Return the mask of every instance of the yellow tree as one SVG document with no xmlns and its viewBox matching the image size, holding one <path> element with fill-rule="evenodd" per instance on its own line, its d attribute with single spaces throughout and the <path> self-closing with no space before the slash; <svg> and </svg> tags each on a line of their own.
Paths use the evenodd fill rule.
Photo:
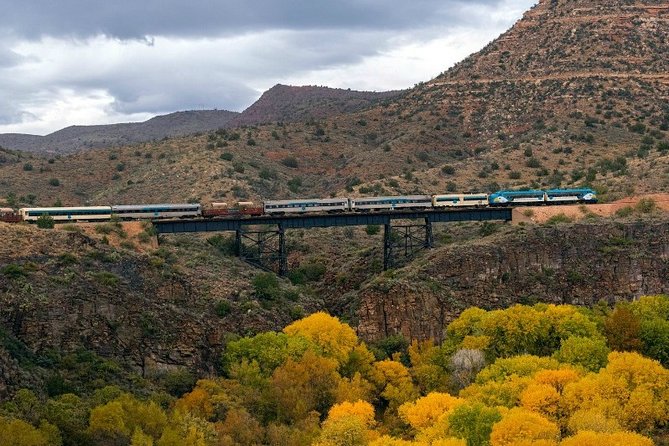
<svg viewBox="0 0 669 446">
<path fill-rule="evenodd" d="M 370 403 L 358 401 L 354 403 L 348 402 L 334 405 L 330 410 L 327 418 L 323 424 L 322 432 L 317 445 L 324 446 L 348 446 L 365 445 L 377 435 L 370 429 L 374 424 L 374 410 Z"/>
<path fill-rule="evenodd" d="M 565 439 L 560 444 L 560 446 L 644 446 L 653 446 L 654 444 L 651 439 L 635 433 L 629 432 L 604 433 L 588 431 L 584 431 Z"/>
<path fill-rule="evenodd" d="M 438 421 L 438 419 L 465 401 L 446 393 L 433 392 L 413 402 L 408 402 L 399 407 L 398 412 L 401 418 L 417 430 L 421 430 L 431 426 Z"/>
<path fill-rule="evenodd" d="M 553 421 L 557 421 L 560 402 L 560 395 L 554 387 L 547 384 L 533 383 L 526 388 L 521 395 L 520 400 L 522 406 L 529 410 L 540 414 Z"/>
<path fill-rule="evenodd" d="M 140 428 L 136 428 L 131 438 L 130 446 L 153 446 L 154 442 L 152 436 L 145 434 Z"/>
<path fill-rule="evenodd" d="M 312 342 L 321 349 L 324 355 L 335 359 L 339 364 L 343 364 L 348 360 L 348 356 L 358 344 L 358 340 L 357 336 L 352 328 L 346 324 L 342 323 L 336 318 L 329 315 L 323 312 L 318 312 L 295 322 L 288 326 L 282 330 L 288 335 L 304 337 Z"/>
<path fill-rule="evenodd" d="M 31 425 L 21 420 L 13 419 L 7 419 L 0 417 L 0 443 L 4 446 L 50 446 L 46 439 L 41 432 L 36 429 Z"/>
<path fill-rule="evenodd" d="M 373 368 L 371 377 L 372 381 L 376 386 L 381 396 L 388 404 L 388 411 L 393 412 L 403 403 L 416 399 L 419 395 L 418 390 L 414 385 L 409 371 L 404 365 L 397 361 L 391 360 L 384 360 L 375 363 Z"/>
<path fill-rule="evenodd" d="M 105 437 L 130 436 L 130 431 L 125 422 L 125 412 L 122 404 L 118 401 L 113 401 L 95 408 L 91 410 L 89 426 L 89 431 L 94 434 L 101 435 Z"/>
<path fill-rule="evenodd" d="M 641 432 L 649 432 L 657 426 L 665 424 L 669 416 L 669 370 L 663 368 L 658 362 L 643 357 L 636 353 L 624 353 L 614 352 L 609 355 L 608 365 L 597 374 L 588 375 L 578 381 L 567 385 L 563 393 L 563 403 L 571 414 L 578 410 L 599 409 L 606 418 L 617 420 L 624 428 Z"/>
<path fill-rule="evenodd" d="M 515 408 L 510 410 L 503 416 L 502 420 L 494 425 L 491 434 L 491 446 L 514 446 L 523 443 L 528 444 L 532 444 L 540 441 L 545 444 L 556 444 L 559 437 L 559 429 L 557 425 L 544 417 L 536 413 L 523 408 Z"/>
<path fill-rule="evenodd" d="M 355 402 L 348 402 L 348 401 L 333 405 L 328 413 L 328 417 L 327 419 L 332 421 L 341 418 L 349 416 L 356 416 L 368 427 L 372 427 L 374 423 L 374 407 L 368 402 L 359 400 Z"/>
<path fill-rule="evenodd" d="M 568 430 L 573 433 L 577 433 L 583 431 L 589 431 L 603 433 L 610 433 L 622 430 L 621 429 L 620 423 L 615 419 L 607 417 L 603 410 L 599 408 L 578 410 L 572 414 L 568 422 Z"/>
<path fill-rule="evenodd" d="M 333 359 L 319 356 L 308 350 L 303 357 L 297 362 L 290 359 L 284 364 L 275 370 L 270 380 L 270 392 L 277 416 L 280 421 L 292 423 L 306 418 L 311 411 L 315 410 L 323 415 L 335 401 L 335 393 L 341 378 L 337 372 L 337 362 Z"/>
</svg>

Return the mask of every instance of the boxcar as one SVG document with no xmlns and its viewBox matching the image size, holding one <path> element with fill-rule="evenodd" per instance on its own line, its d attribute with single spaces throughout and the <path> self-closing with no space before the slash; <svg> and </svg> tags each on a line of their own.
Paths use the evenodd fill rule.
<svg viewBox="0 0 669 446">
<path fill-rule="evenodd" d="M 20 215 L 13 210 L 15 209 L 9 208 L 0 208 L 0 221 L 11 223 L 13 223 L 20 222 L 22 219 Z"/>
</svg>

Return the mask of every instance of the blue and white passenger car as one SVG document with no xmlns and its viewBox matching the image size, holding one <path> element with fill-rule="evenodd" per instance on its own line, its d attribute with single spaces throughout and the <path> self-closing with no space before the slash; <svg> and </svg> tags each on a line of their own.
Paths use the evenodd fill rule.
<svg viewBox="0 0 669 446">
<path fill-rule="evenodd" d="M 301 213 L 324 212 L 344 212 L 350 210 L 350 203 L 348 198 L 329 198 L 327 199 L 307 199 L 285 200 L 269 200 L 264 202 L 264 214 L 270 214 Z"/>
<path fill-rule="evenodd" d="M 428 195 L 411 195 L 408 196 L 367 197 L 355 198 L 350 199 L 351 211 L 387 210 L 421 208 L 432 208 L 432 196 Z"/>
<path fill-rule="evenodd" d="M 586 188 L 580 189 L 552 189 L 546 191 L 546 202 L 549 204 L 572 203 L 597 203 L 597 195 L 594 190 Z"/>
<path fill-rule="evenodd" d="M 521 190 L 519 191 L 499 191 L 489 195 L 488 199 L 490 206 L 501 206 L 519 204 L 541 204 L 545 202 L 546 192 L 541 190 Z"/>
<path fill-rule="evenodd" d="M 113 205 L 111 208 L 113 216 L 123 219 L 139 219 L 170 218 L 196 217 L 201 215 L 201 205 L 198 203 L 192 204 L 152 204 L 130 205 Z"/>
<path fill-rule="evenodd" d="M 90 207 L 51 207 L 23 208 L 19 209 L 19 213 L 24 221 L 37 221 L 41 216 L 46 215 L 50 216 L 55 221 L 61 222 L 68 221 L 88 221 L 109 220 L 111 217 L 111 206 L 92 206 Z"/>
</svg>

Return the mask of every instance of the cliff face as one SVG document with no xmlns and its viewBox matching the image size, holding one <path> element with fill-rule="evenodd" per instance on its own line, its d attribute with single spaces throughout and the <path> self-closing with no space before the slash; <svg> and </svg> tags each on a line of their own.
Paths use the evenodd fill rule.
<svg viewBox="0 0 669 446">
<path fill-rule="evenodd" d="M 271 301 L 262 306 L 250 296 L 250 279 L 257 271 L 232 258 L 222 256 L 203 240 L 192 239 L 184 249 L 175 246 L 163 247 L 149 255 L 111 247 L 77 231 L 39 230 L 33 227 L 0 223 L 0 395 L 40 380 L 44 374 L 40 370 L 51 354 L 61 355 L 81 351 L 90 351 L 104 358 L 112 358 L 130 371 L 142 376 L 154 376 L 183 367 L 210 373 L 217 367 L 224 340 L 229 333 L 244 334 L 277 329 L 291 323 L 290 308 Z"/>
<path fill-rule="evenodd" d="M 320 120 L 337 115 L 357 112 L 394 98 L 402 94 L 402 91 L 379 92 L 359 91 L 313 86 L 290 86 L 278 84 L 262 94 L 258 100 L 230 122 L 230 126 L 254 125 L 275 122 L 287 122 Z"/>
<path fill-rule="evenodd" d="M 493 235 L 452 244 L 425 253 L 406 267 L 374 276 L 368 270 L 376 253 L 363 249 L 368 258 L 340 253 L 321 282 L 322 292 L 262 301 L 254 296 L 250 282 L 259 272 L 231 257 L 221 256 L 204 241 L 196 238 L 176 239 L 152 254 L 140 254 L 112 248 L 78 232 L 38 230 L 30 226 L 0 224 L 0 396 L 43 379 L 39 363 L 52 352 L 65 354 L 85 350 L 116 360 L 141 376 L 151 376 L 185 366 L 208 374 L 216 368 L 227 336 L 232 333 L 243 335 L 282 328 L 298 317 L 325 308 L 358 322 L 358 334 L 369 342 L 398 332 L 411 339 L 442 338 L 443 328 L 463 310 L 473 305 L 488 309 L 503 308 L 518 303 L 548 302 L 592 305 L 603 299 L 610 302 L 651 294 L 669 292 L 669 219 L 622 222 L 602 221 L 553 226 L 505 226 Z M 357 286 L 344 290 L 336 272 L 346 271 L 347 282 L 359 275 L 371 278 L 357 291 Z"/>
<path fill-rule="evenodd" d="M 399 332 L 409 338 L 442 338 L 443 327 L 467 307 L 476 306 L 487 309 L 502 308 L 518 303 L 545 302 L 559 304 L 593 305 L 602 299 L 609 302 L 632 299 L 644 295 L 669 292 L 669 221 L 621 223 L 604 222 L 542 227 L 516 227 L 474 243 L 437 249 L 410 266 L 378 279 L 361 291 L 358 332 L 366 339 L 377 339 Z"/>
</svg>

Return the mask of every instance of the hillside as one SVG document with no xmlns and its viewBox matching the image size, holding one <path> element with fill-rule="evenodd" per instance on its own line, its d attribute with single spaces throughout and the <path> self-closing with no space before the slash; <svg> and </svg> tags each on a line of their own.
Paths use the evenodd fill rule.
<svg viewBox="0 0 669 446">
<path fill-rule="evenodd" d="M 229 127 L 262 124 L 277 122 L 301 122 L 319 120 L 342 114 L 353 113 L 399 96 L 402 92 L 398 91 L 383 92 L 379 93 L 312 86 L 290 86 L 277 84 L 266 92 L 252 105 L 230 121 Z"/>
<path fill-rule="evenodd" d="M 669 117 L 667 71 L 669 44 L 666 6 L 658 2 L 596 1 L 546 2 L 540 2 L 501 37 L 435 79 L 369 109 L 320 119 L 309 117 L 302 122 L 275 122 L 110 150 L 82 153 L 50 161 L 27 157 L 1 166 L 0 195 L 36 196 L 36 202 L 48 204 L 59 199 L 64 203 L 156 201 L 261 199 L 338 194 L 392 194 L 418 192 L 487 191 L 509 187 L 595 186 L 604 200 L 640 193 L 669 191 Z M 305 89 L 276 86 L 258 104 L 274 104 L 250 107 L 248 113 L 260 120 L 276 119 L 285 94 L 310 97 Z M 290 110 L 307 110 L 306 103 L 321 109 L 320 101 L 305 101 Z M 25 163 L 33 165 L 32 174 L 24 171 Z M 60 186 L 51 186 L 51 179 L 58 179 Z"/>
<path fill-rule="evenodd" d="M 45 136 L 21 134 L 0 134 L 0 147 L 7 149 L 39 153 L 51 156 L 55 154 L 68 154 L 88 149 L 124 146 L 211 131 L 219 129 L 273 122 L 291 122 L 326 118 L 331 116 L 363 110 L 390 98 L 397 96 L 402 92 L 366 92 L 310 86 L 304 87 L 292 87 L 278 84 L 263 94 L 261 98 L 241 113 L 231 112 L 223 110 L 201 110 L 178 112 L 156 117 L 144 122 L 85 126 L 71 126 Z"/>
<path fill-rule="evenodd" d="M 68 127 L 45 136 L 18 134 L 0 134 L 0 146 L 8 149 L 47 154 L 48 155 L 73 153 L 80 150 L 128 145 L 171 137 L 180 136 L 209 131 L 225 126 L 238 113 L 221 110 L 198 110 L 192 111 L 178 112 L 156 117 L 144 122 L 136 123 L 126 123 L 106 125 L 74 126 Z"/>
</svg>

